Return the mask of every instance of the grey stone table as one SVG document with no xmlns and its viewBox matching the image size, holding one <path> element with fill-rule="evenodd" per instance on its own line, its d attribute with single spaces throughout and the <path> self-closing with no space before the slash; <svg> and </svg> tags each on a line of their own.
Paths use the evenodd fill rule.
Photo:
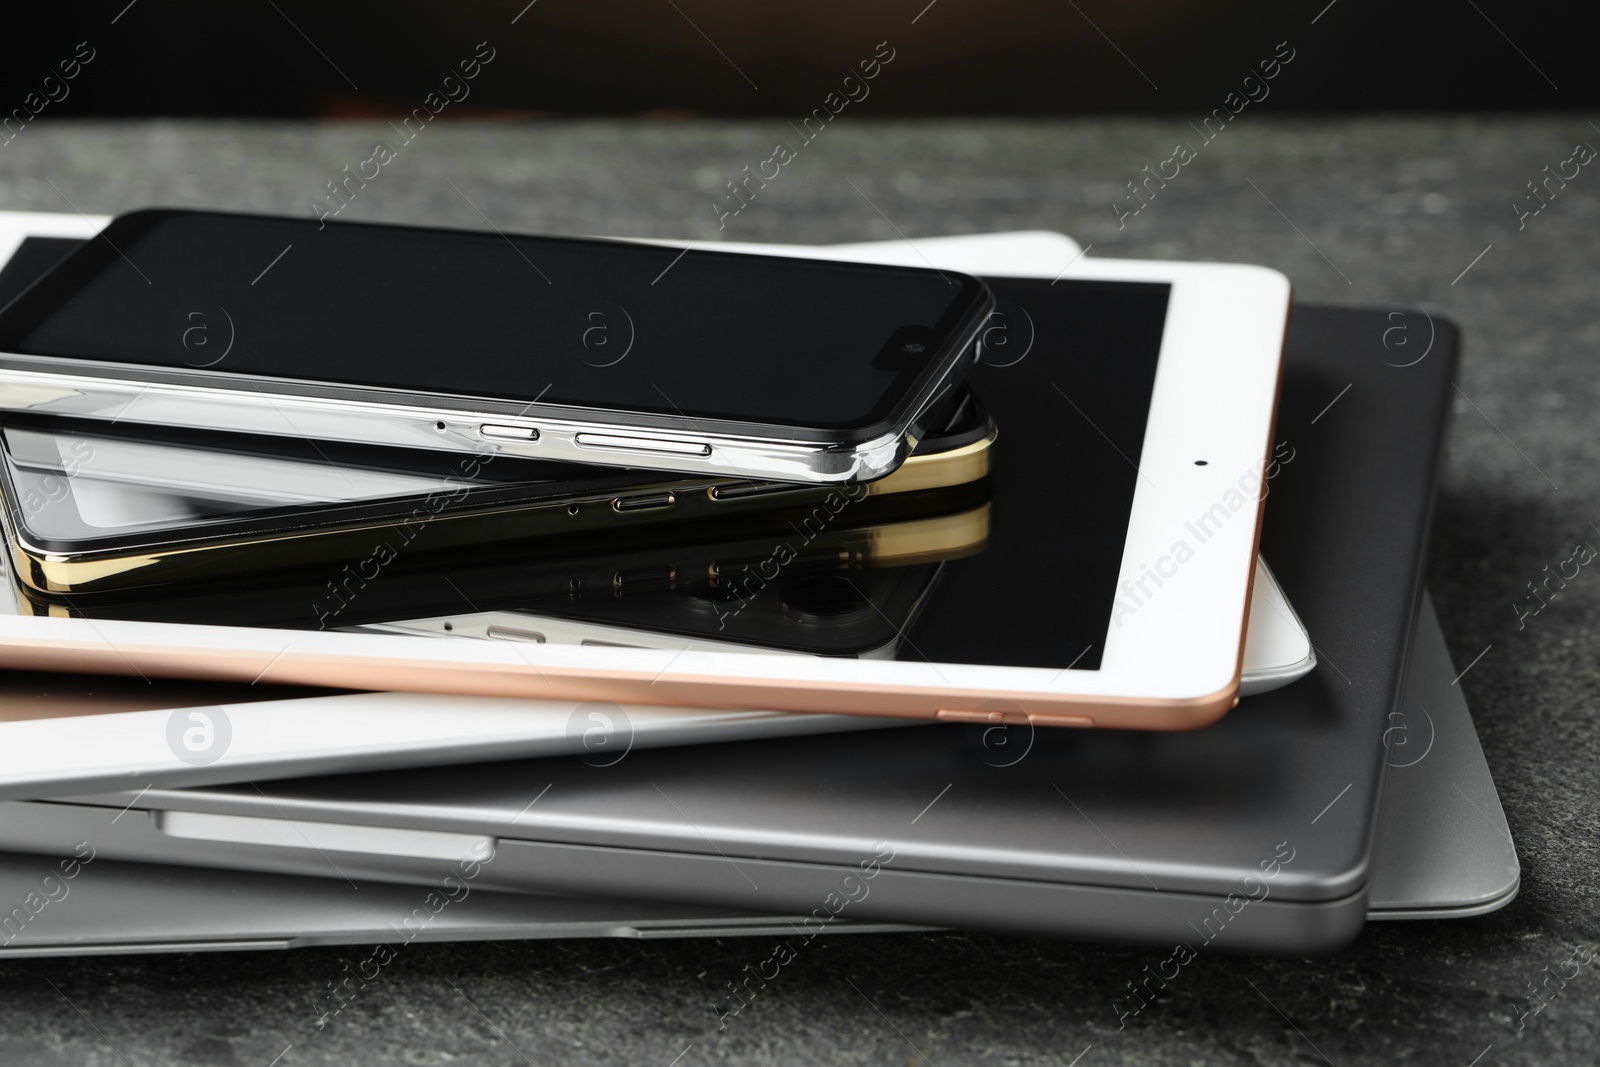
<svg viewBox="0 0 1600 1067">
<path fill-rule="evenodd" d="M 304 997 L 339 969 L 340 951 L 35 961 L 0 966 L 0 1063 L 268 1064 L 293 1043 L 279 1064 L 416 1063 L 697 1063 L 1072 1064 L 1330 1063 L 1591 1064 L 1600 1059 L 1600 968 L 1589 966 L 1519 1032 L 1529 986 L 1600 935 L 1600 725 L 1600 576 L 1586 572 L 1521 632 L 1512 606 L 1541 568 L 1565 558 L 1576 538 L 1600 538 L 1599 307 L 1600 176 L 1581 171 L 1534 216 L 1527 184 L 1599 134 L 1581 118 L 1298 121 L 1251 115 L 1215 140 L 1136 215 L 1117 220 L 1128 182 L 1191 136 L 1183 119 L 1133 121 L 842 123 L 806 147 L 721 233 L 728 238 L 816 243 L 1028 228 L 1069 231 L 1100 255 L 1252 261 L 1284 270 L 1302 298 L 1345 303 L 1414 302 L 1455 319 L 1465 331 L 1465 364 L 1429 579 L 1459 665 L 1492 646 L 1462 680 L 1522 854 L 1523 894 L 1501 913 L 1469 921 L 1373 925 L 1345 952 L 1316 960 L 1210 957 L 1121 1033 L 1109 1008 L 1117 981 L 1147 962 L 1147 950 L 947 933 L 831 938 L 794 962 L 778 984 L 720 1034 L 708 1006 L 718 981 L 746 961 L 749 947 L 735 941 L 510 943 L 414 948 L 330 1028 L 316 1033 Z M 782 120 L 741 123 L 553 122 L 432 127 L 403 148 L 345 209 L 345 218 L 649 237 L 717 236 L 719 189 L 791 135 Z M 109 213 L 152 203 L 311 214 L 327 183 L 368 157 L 386 126 L 80 124 L 39 122 L 0 150 L 0 208 Z"/>
</svg>

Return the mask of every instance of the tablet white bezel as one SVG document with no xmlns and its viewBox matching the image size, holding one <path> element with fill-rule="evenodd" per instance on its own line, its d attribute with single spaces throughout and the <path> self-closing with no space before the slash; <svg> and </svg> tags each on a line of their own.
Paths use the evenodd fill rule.
<svg viewBox="0 0 1600 1067">
<path fill-rule="evenodd" d="M 231 678 L 490 694 L 932 717 L 940 709 L 958 716 L 997 711 L 985 702 L 1007 702 L 1040 722 L 1182 729 L 1213 720 L 1236 700 L 1249 581 L 1255 550 L 1260 501 L 1250 496 L 1153 592 L 1113 625 L 1099 671 L 863 660 L 808 660 L 743 653 L 509 645 L 497 642 L 441 642 L 431 638 L 62 619 L 0 618 L 0 660 L 11 665 Z M 1241 479 L 1258 478 L 1266 462 L 1289 298 L 1288 281 L 1275 271 L 1250 266 L 1106 260 L 1037 255 L 981 265 L 989 274 L 1169 283 L 1172 293 L 1118 588 L 1155 589 L 1145 571 L 1166 564 L 1191 521 L 1240 495 Z M 839 252 L 852 258 L 909 259 L 970 271 L 971 254 L 908 243 L 905 250 Z M 27 233 L 87 236 L 96 221 L 63 216 L 30 216 Z M 1063 398 L 1063 418 L 1092 417 Z M 0 255 L 8 254 L 22 234 L 0 238 Z M 1089 462 L 1123 462 L 1111 449 Z"/>
<path fill-rule="evenodd" d="M 578 755 L 600 768 L 621 760 L 633 749 L 838 732 L 902 725 L 904 720 L 838 715 L 800 715 L 771 711 L 738 711 L 389 692 L 369 692 L 243 702 L 187 703 L 170 709 L 113 712 L 0 722 L 0 799 L 29 799 L 105 789 L 190 786 L 505 759 Z M 179 755 L 183 733 L 192 729 L 199 749 L 189 760 Z"/>
</svg>

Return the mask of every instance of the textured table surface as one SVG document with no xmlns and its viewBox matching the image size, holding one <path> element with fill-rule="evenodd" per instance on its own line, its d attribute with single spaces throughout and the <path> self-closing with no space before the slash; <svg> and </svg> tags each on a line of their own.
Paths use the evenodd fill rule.
<svg viewBox="0 0 1600 1067">
<path fill-rule="evenodd" d="M 718 976 L 736 972 L 749 953 L 740 941 L 511 943 L 412 948 L 355 1007 L 318 1033 L 305 996 L 337 971 L 350 950 L 32 961 L 0 965 L 0 1064 L 229 1064 L 464 1063 L 1072 1064 L 1324 1063 L 1593 1064 L 1600 1056 L 1600 966 L 1586 967 L 1519 1032 L 1530 986 L 1600 936 L 1600 726 L 1600 577 L 1586 571 L 1520 632 L 1512 605 L 1581 538 L 1600 542 L 1600 377 L 1597 373 L 1600 179 L 1582 172 L 1518 227 L 1529 183 L 1597 135 L 1581 118 L 1296 121 L 1251 114 L 1203 149 L 1138 215 L 1116 220 L 1127 182 L 1192 136 L 1183 120 L 841 124 L 815 140 L 722 233 L 734 239 L 820 243 L 1034 228 L 1065 230 L 1104 256 L 1250 261 L 1284 270 L 1303 299 L 1345 303 L 1418 303 L 1461 324 L 1466 354 L 1429 579 L 1458 665 L 1484 654 L 1462 680 L 1522 855 L 1523 893 L 1501 913 L 1466 921 L 1371 925 L 1343 954 L 1312 960 L 1207 956 L 1123 1032 L 1107 1007 L 1120 977 L 1148 962 L 1149 950 L 944 933 L 826 939 L 785 969 L 783 981 L 719 1034 L 709 1008 Z M 599 122 L 435 126 L 404 147 L 347 209 L 345 218 L 647 237 L 717 237 L 717 190 L 791 134 L 778 120 L 732 124 Z M 109 213 L 154 203 L 310 214 L 326 183 L 368 157 L 385 126 L 81 124 L 37 124 L 0 150 L 0 208 Z"/>
</svg>

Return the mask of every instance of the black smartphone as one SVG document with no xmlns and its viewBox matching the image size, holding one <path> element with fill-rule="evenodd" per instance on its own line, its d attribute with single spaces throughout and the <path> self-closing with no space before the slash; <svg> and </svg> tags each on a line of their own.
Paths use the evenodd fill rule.
<svg viewBox="0 0 1600 1067">
<path fill-rule="evenodd" d="M 920 417 L 971 365 L 993 298 L 980 280 L 949 271 L 710 251 L 610 240 L 547 237 L 150 208 L 119 216 L 0 311 L 0 410 L 284 436 L 811 483 L 867 481 L 892 473 L 920 434 Z"/>
</svg>

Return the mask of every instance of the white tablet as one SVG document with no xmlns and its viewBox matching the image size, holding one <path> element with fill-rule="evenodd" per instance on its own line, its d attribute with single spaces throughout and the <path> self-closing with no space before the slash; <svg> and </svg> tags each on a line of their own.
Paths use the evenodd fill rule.
<svg viewBox="0 0 1600 1067">
<path fill-rule="evenodd" d="M 813 711 L 984 721 L 1027 719 L 1039 724 L 1174 729 L 1202 725 L 1226 711 L 1237 697 L 1261 497 L 1274 455 L 1270 434 L 1289 290 L 1281 275 L 1251 267 L 1062 258 L 1057 249 L 981 267 L 991 277 L 1013 274 L 974 383 L 995 410 L 1002 432 L 994 527 L 987 551 L 951 563 L 942 582 L 938 628 L 906 632 L 901 659 L 834 659 L 739 653 L 685 646 L 675 649 L 461 640 L 399 635 L 136 622 L 113 618 L 0 618 L 0 662 L 15 666 L 550 699 Z M 965 270 L 969 259 L 929 241 L 889 252 Z M 803 540 L 849 509 L 844 497 L 795 534 Z M 777 544 L 765 571 L 780 572 L 796 546 Z"/>
</svg>

